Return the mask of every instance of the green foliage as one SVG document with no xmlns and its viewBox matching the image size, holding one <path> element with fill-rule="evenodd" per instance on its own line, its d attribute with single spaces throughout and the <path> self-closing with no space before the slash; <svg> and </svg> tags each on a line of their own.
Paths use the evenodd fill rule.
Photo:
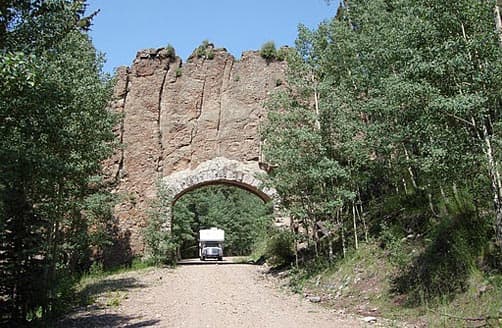
<svg viewBox="0 0 502 328">
<path fill-rule="evenodd" d="M 399 268 L 404 270 L 410 263 L 416 254 L 407 244 L 407 238 L 403 235 L 402 228 L 397 225 L 390 227 L 384 226 L 386 225 L 382 223 L 380 236 L 381 246 L 384 248 L 388 255 L 390 263 Z"/>
<path fill-rule="evenodd" d="M 249 254 L 248 259 L 253 262 L 258 263 L 264 262 L 266 259 L 265 255 L 266 251 L 267 244 L 269 239 L 269 235 L 268 230 L 267 231 L 263 231 L 260 235 L 258 235 L 251 249 L 252 249 L 251 254 Z"/>
<path fill-rule="evenodd" d="M 278 61 L 282 61 L 286 60 L 291 50 L 290 48 L 286 47 L 280 47 L 276 52 L 276 56 L 275 56 Z"/>
<path fill-rule="evenodd" d="M 202 58 L 210 60 L 214 59 L 214 45 L 207 40 L 204 40 L 201 45 L 198 46 L 192 55 L 192 56 L 196 56 L 198 58 Z"/>
<path fill-rule="evenodd" d="M 182 69 L 180 68 L 176 68 L 176 69 L 175 73 L 176 77 L 181 77 L 182 75 Z"/>
<path fill-rule="evenodd" d="M 157 264 L 151 262 L 145 261 L 139 258 L 134 258 L 130 266 L 123 266 L 110 269 L 104 268 L 101 262 L 94 262 L 91 266 L 88 272 L 84 273 L 72 287 L 75 291 L 75 298 L 68 304 L 74 307 L 79 306 L 84 306 L 95 305 L 99 297 L 101 303 L 107 306 L 114 306 L 119 305 L 121 300 L 125 298 L 124 290 L 131 286 L 131 279 L 114 279 L 113 275 L 120 275 L 127 272 L 143 270 L 151 267 Z"/>
<path fill-rule="evenodd" d="M 165 47 L 166 53 L 167 51 L 166 55 L 171 58 L 175 58 L 176 56 L 175 48 L 170 44 L 169 44 Z"/>
<path fill-rule="evenodd" d="M 83 199 L 82 206 L 83 218 L 88 228 L 88 233 L 86 246 L 92 248 L 95 253 L 100 257 L 102 256 L 106 248 L 113 245 L 113 237 L 111 231 L 114 224 L 113 209 L 118 200 L 116 196 L 110 193 L 102 192 L 98 192 L 89 195 Z"/>
<path fill-rule="evenodd" d="M 401 286 L 410 286 L 404 292 L 433 298 L 444 293 L 448 298 L 464 290 L 472 267 L 479 265 L 478 257 L 495 241 L 502 245 L 502 205 L 499 172 L 501 153 L 502 53 L 499 36 L 494 30 L 493 11 L 494 1 L 457 1 L 453 4 L 442 1 L 373 1 L 353 0 L 344 2 L 336 16 L 312 31 L 300 25 L 295 51 L 288 54 L 288 77 L 286 86 L 268 101 L 268 119 L 262 129 L 264 155 L 271 168 L 268 183 L 276 188 L 293 221 L 299 239 L 304 239 L 315 251 L 317 255 L 348 256 L 351 248 L 359 248 L 361 239 L 378 238 L 394 265 L 405 271 Z M 490 270 L 496 271 L 497 254 L 482 259 L 490 262 Z M 411 254 L 411 239 L 416 252 Z M 274 52 L 268 47 L 268 59 Z"/>
<path fill-rule="evenodd" d="M 261 57 L 265 59 L 270 61 L 271 60 L 276 59 L 277 55 L 277 52 L 275 44 L 273 41 L 268 41 L 261 46 L 260 53 Z"/>
<path fill-rule="evenodd" d="M 145 252 L 145 261 L 152 263 L 155 265 L 160 265 L 164 264 L 173 265 L 176 263 L 176 245 L 170 237 L 169 232 L 161 230 L 161 225 L 159 221 L 151 218 L 148 225 L 144 232 L 144 238 L 147 249 Z"/>
<path fill-rule="evenodd" d="M 335 141 L 331 135 L 331 130 L 335 124 L 322 114 L 322 110 L 330 111 L 329 107 L 323 108 L 313 105 L 310 97 L 319 97 L 319 92 L 308 84 L 314 77 L 297 52 L 290 57 L 289 68 L 292 75 L 288 77 L 288 84 L 292 83 L 290 88 L 285 89 L 270 99 L 267 105 L 269 109 L 268 122 L 262 129 L 262 136 L 265 141 L 264 145 L 265 159 L 274 166 L 268 177 L 271 185 L 278 191 L 284 205 L 294 219 L 296 224 L 309 231 L 317 229 L 319 222 L 329 225 L 337 225 L 340 218 L 335 215 L 343 205 L 353 200 L 355 196 L 353 183 L 356 179 L 351 179 L 350 172 L 352 168 L 342 165 L 352 158 L 345 158 L 339 153 L 335 152 L 331 145 Z M 308 234 L 306 239 L 314 239 L 314 243 L 319 243 L 318 236 Z M 356 134 L 358 129 L 351 129 L 349 133 Z M 354 127 L 344 123 L 347 128 Z M 340 114 L 339 119 L 344 118 Z"/>
<path fill-rule="evenodd" d="M 161 188 L 157 200 L 153 205 L 150 213 L 147 227 L 144 229 L 143 234 L 146 248 L 145 253 L 145 261 L 152 264 L 157 265 L 165 264 L 172 265 L 176 264 L 177 256 L 176 252 L 178 245 L 177 240 L 173 237 L 174 233 L 167 231 L 166 227 L 168 215 L 167 215 L 166 210 L 170 204 L 167 203 L 166 191 Z"/>
<path fill-rule="evenodd" d="M 489 226 L 484 218 L 480 217 L 476 212 L 470 196 L 466 194 L 458 194 L 445 204 L 447 211 L 441 218 L 440 222 L 431 235 L 432 240 L 424 252 L 417 257 L 403 275 L 397 278 L 395 282 L 396 291 L 407 292 L 410 298 L 410 302 L 419 302 L 440 297 L 450 297 L 459 292 L 465 291 L 468 285 L 468 279 L 487 243 L 487 233 Z"/>
<path fill-rule="evenodd" d="M 251 253 L 257 240 L 266 230 L 272 221 L 271 215 L 272 211 L 271 207 L 256 196 L 237 187 L 223 186 L 210 186 L 196 190 L 185 195 L 177 201 L 173 209 L 173 222 L 172 233 L 174 241 L 180 248 L 180 255 L 188 257 L 198 257 L 197 249 L 198 235 L 199 230 L 215 227 L 225 230 L 225 255 L 247 255 Z"/>
<path fill-rule="evenodd" d="M 96 277 L 101 276 L 104 274 L 104 270 L 103 265 L 101 262 L 94 262 L 90 267 L 88 271 L 88 274 Z"/>
<path fill-rule="evenodd" d="M 428 327 L 466 327 L 464 318 L 481 318 L 480 325 L 484 325 L 487 327 L 496 327 L 500 326 L 500 309 L 502 305 L 502 283 L 500 275 L 487 276 L 481 272 L 473 271 L 469 280 L 467 291 L 458 295 L 451 301 L 443 299 L 433 303 L 433 306 L 429 305 L 429 309 L 433 307 L 434 309 L 427 312 L 425 321 Z"/>
<path fill-rule="evenodd" d="M 208 40 L 204 40 L 201 45 L 198 46 L 195 51 L 195 56 L 196 54 L 197 58 L 200 58 L 204 56 L 206 52 L 206 50 L 209 46 L 209 44 L 210 44 Z"/>
<path fill-rule="evenodd" d="M 387 261 L 387 257 L 383 250 L 375 243 L 369 242 L 358 249 L 350 251 L 346 257 L 341 257 L 330 259 L 322 257 L 316 258 L 308 262 L 300 263 L 292 272 L 290 284 L 297 293 L 332 293 L 335 291 L 338 304 L 344 304 L 348 307 L 353 305 L 360 306 L 360 301 L 356 295 L 364 296 L 365 302 L 370 302 L 377 298 L 381 298 L 385 297 L 385 291 L 387 276 L 392 270 L 392 266 L 388 265 Z M 349 299 L 357 298 L 351 302 Z"/>
<path fill-rule="evenodd" d="M 93 236 L 84 212 L 99 226 L 105 210 L 86 210 L 86 199 L 97 192 L 106 193 L 103 184 L 96 183 L 95 177 L 100 171 L 102 161 L 111 155 L 114 136 L 112 129 L 115 122 L 113 115 L 105 109 L 111 94 L 111 79 L 101 73 L 103 58 L 97 53 L 85 31 L 93 15 L 84 17 L 85 1 L 15 1 L 3 5 L 0 14 L 0 180 L 0 295 L 6 306 L 1 307 L 0 317 L 9 319 L 12 325 L 23 325 L 28 318 L 44 321 L 54 315 L 69 296 L 72 276 L 82 270 L 88 260 Z"/>
<path fill-rule="evenodd" d="M 282 229 L 273 229 L 269 234 L 264 255 L 272 266 L 279 267 L 291 264 L 293 262 L 295 254 L 294 248 L 295 246 L 295 237 L 290 231 Z"/>
<path fill-rule="evenodd" d="M 486 267 L 484 269 L 489 273 L 497 274 L 502 275 L 502 249 L 494 243 L 489 243 L 485 251 L 483 261 Z"/>
</svg>

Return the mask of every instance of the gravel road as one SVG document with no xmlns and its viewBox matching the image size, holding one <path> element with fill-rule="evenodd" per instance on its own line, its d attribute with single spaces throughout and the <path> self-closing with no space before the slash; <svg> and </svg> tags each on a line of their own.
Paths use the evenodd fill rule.
<svg viewBox="0 0 502 328">
<path fill-rule="evenodd" d="M 99 296 L 95 305 L 81 309 L 69 316 L 61 322 L 61 327 L 192 327 L 224 327 L 228 328 L 247 327 L 289 327 L 315 328 L 334 327 L 362 327 L 366 325 L 359 319 L 342 315 L 312 303 L 298 295 L 276 288 L 276 284 L 260 271 L 260 267 L 242 264 L 223 264 L 207 263 L 202 265 L 183 265 L 173 269 L 150 269 L 113 276 L 103 283 L 114 288 L 104 288 L 107 303 L 99 305 Z"/>
</svg>

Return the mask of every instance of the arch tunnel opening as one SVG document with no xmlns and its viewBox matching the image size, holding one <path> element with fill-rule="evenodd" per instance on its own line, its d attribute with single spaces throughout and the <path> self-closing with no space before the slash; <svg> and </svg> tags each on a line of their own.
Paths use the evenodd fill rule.
<svg viewBox="0 0 502 328">
<path fill-rule="evenodd" d="M 255 248 L 259 247 L 260 241 L 265 237 L 267 230 L 273 223 L 273 203 L 270 199 L 234 182 L 220 181 L 193 186 L 178 194 L 173 200 L 172 213 L 171 234 L 179 246 L 178 253 L 178 258 L 198 258 L 198 235 L 200 230 L 215 227 L 225 230 L 224 256 L 243 256 L 250 255 Z"/>
</svg>

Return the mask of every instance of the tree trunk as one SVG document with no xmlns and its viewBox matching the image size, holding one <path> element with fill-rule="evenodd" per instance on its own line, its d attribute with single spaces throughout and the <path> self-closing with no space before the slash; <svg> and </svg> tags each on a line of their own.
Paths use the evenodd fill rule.
<svg viewBox="0 0 502 328">
<path fill-rule="evenodd" d="M 438 215 L 435 210 L 434 207 L 434 205 L 432 199 L 432 194 L 429 190 L 429 192 L 427 192 L 428 201 L 430 210 L 431 210 L 432 214 L 436 217 L 438 217 Z"/>
<path fill-rule="evenodd" d="M 502 207 L 498 206 L 500 207 L 496 208 L 495 219 L 495 231 L 496 243 L 498 246 L 498 247 L 502 249 Z"/>
<path fill-rule="evenodd" d="M 329 242 L 329 246 L 328 244 L 329 250 L 328 256 L 329 260 L 332 260 L 333 258 L 333 245 L 331 237 L 330 236 Z"/>
<path fill-rule="evenodd" d="M 355 205 L 353 201 L 352 203 L 352 208 L 353 222 L 354 236 L 355 248 L 357 251 L 358 247 L 358 242 L 357 227 L 356 220 Z"/>
<path fill-rule="evenodd" d="M 345 259 L 346 253 L 346 249 L 345 238 L 343 222 L 342 213 L 342 209 L 338 209 L 337 212 L 337 220 L 340 226 L 340 230 L 342 245 L 343 256 Z"/>
<path fill-rule="evenodd" d="M 500 45 L 502 46 L 502 18 L 501 13 L 500 6 L 497 4 L 494 9 L 494 12 L 496 29 L 498 32 Z"/>
<path fill-rule="evenodd" d="M 365 240 L 365 241 L 367 244 L 369 240 L 369 236 L 368 238 L 369 233 L 368 229 L 364 215 L 363 207 L 362 206 L 362 202 L 360 198 L 359 199 L 359 207 L 360 208 L 356 207 L 356 213 L 358 217 L 359 220 L 362 221 L 363 225 Z M 360 197 L 360 194 L 359 195 Z"/>
<path fill-rule="evenodd" d="M 491 143 L 491 139 L 487 129 L 486 122 L 483 126 L 483 136 L 485 144 L 484 146 L 484 150 L 487 160 L 491 185 L 493 196 L 493 201 L 495 212 L 495 220 L 494 224 L 496 244 L 502 249 L 502 201 L 501 197 L 502 193 L 502 184 L 498 168 L 498 164 L 494 155 L 494 151 Z"/>
<path fill-rule="evenodd" d="M 318 231 L 317 222 L 314 218 L 313 222 L 312 233 L 313 231 L 312 239 L 313 237 L 314 245 L 315 257 L 318 258 L 319 256 L 319 238 Z"/>
<path fill-rule="evenodd" d="M 409 167 L 408 165 L 407 169 L 410 176 L 411 181 L 414 188 L 417 189 L 417 185 L 413 171 L 410 165 Z M 409 163 L 410 159 L 409 154 L 405 146 L 403 145 L 404 150 L 406 159 Z"/>
<path fill-rule="evenodd" d="M 314 101 L 316 117 L 315 121 L 315 125 L 317 130 L 320 131 L 321 127 L 320 120 L 319 98 L 319 94 L 318 93 L 316 80 L 314 74 L 312 74 L 312 81 L 314 89 Z"/>
<path fill-rule="evenodd" d="M 291 230 L 293 234 L 294 238 L 294 247 L 295 261 L 295 265 L 297 269 L 299 265 L 298 248 L 299 245 L 298 240 L 298 227 L 296 222 L 295 222 L 294 218 L 291 218 L 292 225 L 291 226 Z"/>
<path fill-rule="evenodd" d="M 502 192 L 500 176 L 496 162 L 492 153 L 488 157 L 490 163 L 490 168 L 493 172 L 492 177 L 492 188 L 495 187 L 494 193 L 495 215 L 495 236 L 497 245 L 502 249 L 502 206 L 500 196 Z M 501 12 L 499 4 L 498 6 L 499 1 L 497 1 L 497 5 L 495 7 L 495 18 L 496 28 L 498 32 L 499 38 L 500 46 L 502 46 L 502 19 Z M 486 124 L 484 128 L 485 139 L 487 143 L 487 148 L 492 152 L 491 144 L 490 143 L 490 139 L 486 137 Z"/>
</svg>

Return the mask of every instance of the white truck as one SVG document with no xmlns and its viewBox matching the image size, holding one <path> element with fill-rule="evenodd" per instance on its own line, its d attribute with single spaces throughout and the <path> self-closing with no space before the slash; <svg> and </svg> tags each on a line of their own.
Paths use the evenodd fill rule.
<svg viewBox="0 0 502 328">
<path fill-rule="evenodd" d="M 213 227 L 209 229 L 201 229 L 199 232 L 199 256 L 202 261 L 204 261 L 209 258 L 213 258 L 221 261 L 223 259 L 224 237 L 224 230 Z"/>
</svg>

